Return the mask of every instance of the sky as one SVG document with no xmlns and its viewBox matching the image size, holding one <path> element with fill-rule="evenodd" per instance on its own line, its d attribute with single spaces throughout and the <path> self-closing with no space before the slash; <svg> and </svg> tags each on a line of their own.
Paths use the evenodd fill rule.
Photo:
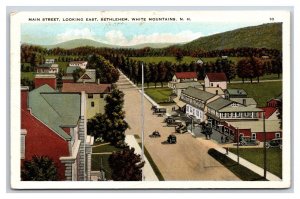
<svg viewBox="0 0 300 199">
<path fill-rule="evenodd" d="M 42 45 L 51 45 L 75 39 L 91 39 L 100 42 L 113 45 L 128 46 L 146 43 L 182 43 L 191 41 L 200 37 L 206 36 L 239 28 L 248 26 L 259 25 L 259 23 L 250 22 L 236 23 L 229 23 L 219 22 L 215 23 L 193 22 L 188 23 L 180 22 L 141 23 L 136 23 L 132 22 L 124 23 L 81 23 L 76 23 L 23 23 L 21 27 L 21 42 L 26 43 Z"/>
</svg>

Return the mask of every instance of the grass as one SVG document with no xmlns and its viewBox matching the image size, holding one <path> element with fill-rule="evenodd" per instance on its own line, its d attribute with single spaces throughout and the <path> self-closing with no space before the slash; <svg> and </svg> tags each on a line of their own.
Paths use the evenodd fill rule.
<svg viewBox="0 0 300 199">
<path fill-rule="evenodd" d="M 120 148 L 116 148 L 115 146 L 108 144 L 104 144 L 106 145 L 96 146 L 98 147 L 93 147 L 92 152 L 95 153 L 100 153 L 109 152 L 113 152 L 123 150 Z"/>
<path fill-rule="evenodd" d="M 265 181 L 266 179 L 249 169 L 241 165 L 236 163 L 236 162 L 225 155 L 221 153 L 214 149 L 209 149 L 208 152 L 208 154 L 214 158 L 224 166 L 228 169 L 234 174 L 242 180 L 245 181 Z"/>
<path fill-rule="evenodd" d="M 172 89 L 168 88 L 146 88 L 145 91 L 146 94 L 152 98 L 155 102 L 160 103 L 169 102 L 169 97 L 172 93 Z"/>
<path fill-rule="evenodd" d="M 153 160 L 151 156 L 147 150 L 146 146 L 145 148 L 144 146 L 144 151 L 145 155 L 147 158 L 152 168 L 159 180 L 160 181 L 164 181 L 164 179 L 159 169 Z M 142 147 L 140 142 L 139 145 L 141 147 Z"/>
<path fill-rule="evenodd" d="M 265 74 L 264 76 L 260 77 L 260 80 L 275 80 L 282 79 L 282 77 L 281 75 L 279 79 L 277 74 Z M 230 81 L 242 81 L 242 78 L 239 78 L 237 75 L 235 78 Z M 250 79 L 246 79 L 245 77 L 245 81 L 250 81 Z M 254 79 L 252 80 L 256 81 L 256 79 Z"/>
<path fill-rule="evenodd" d="M 100 170 L 101 160 L 102 157 L 102 165 L 104 169 L 105 173 L 106 179 L 111 180 L 111 171 L 112 173 L 110 166 L 109 167 L 109 162 L 108 160 L 110 155 L 108 154 L 92 154 L 91 166 L 91 170 L 94 171 L 98 171 Z"/>
<path fill-rule="evenodd" d="M 26 78 L 30 79 L 28 80 L 33 80 L 34 78 L 35 72 L 21 72 L 21 79 Z"/>
<path fill-rule="evenodd" d="M 131 59 L 133 59 L 137 61 L 142 61 L 146 63 L 159 63 L 160 61 L 164 62 L 167 61 L 174 63 L 178 63 L 178 62 L 175 57 L 167 56 L 156 56 L 158 57 L 154 56 L 149 57 L 151 56 L 147 57 L 131 57 Z M 185 56 L 184 56 L 182 61 L 180 62 L 182 63 L 186 63 L 188 64 L 194 61 L 196 62 L 199 59 L 195 57 Z"/>
<path fill-rule="evenodd" d="M 277 176 L 281 178 L 282 178 L 282 150 L 278 148 L 271 148 L 267 149 L 267 170 Z M 264 159 L 263 152 L 264 148 L 240 148 L 239 151 L 240 156 L 245 159 L 254 164 L 262 168 L 263 168 L 263 157 Z M 237 154 L 236 153 L 236 149 L 231 147 L 230 152 Z"/>
<path fill-rule="evenodd" d="M 262 107 L 266 106 L 266 102 L 271 99 L 278 96 L 282 93 L 282 83 L 281 81 L 279 82 L 270 82 L 250 83 L 246 83 L 228 84 L 228 88 L 239 88 L 243 89 L 247 92 L 248 96 L 253 98 L 256 100 L 257 104 L 258 107 Z"/>
</svg>

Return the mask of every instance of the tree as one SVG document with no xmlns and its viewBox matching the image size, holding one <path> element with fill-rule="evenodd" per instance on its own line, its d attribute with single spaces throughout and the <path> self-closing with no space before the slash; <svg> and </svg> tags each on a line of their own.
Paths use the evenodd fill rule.
<svg viewBox="0 0 300 199">
<path fill-rule="evenodd" d="M 175 59 L 176 57 L 176 61 L 180 63 L 183 59 L 184 56 L 183 55 L 181 51 L 177 51 L 176 55 Z"/>
<path fill-rule="evenodd" d="M 163 81 L 165 81 L 166 76 L 167 72 L 167 68 L 165 66 L 163 62 L 159 62 L 158 67 L 158 78 L 161 84 L 161 87 L 163 87 Z"/>
<path fill-rule="evenodd" d="M 105 114 L 98 114 L 94 117 L 88 121 L 88 130 L 89 134 L 94 135 L 95 138 L 102 137 L 106 141 L 110 142 L 114 145 L 118 145 L 125 140 L 125 131 L 129 127 L 128 123 L 124 120 L 125 116 L 125 112 L 123 111 L 124 99 L 124 94 L 121 90 L 113 89 L 111 94 L 107 95 L 105 99 L 106 103 L 105 108 Z"/>
<path fill-rule="evenodd" d="M 64 74 L 64 71 L 62 70 L 60 70 L 56 76 L 57 82 L 57 89 L 60 90 L 61 90 L 62 86 L 63 86 L 63 82 L 62 78 Z"/>
<path fill-rule="evenodd" d="M 133 148 L 128 148 L 130 147 L 123 149 L 122 151 L 114 152 L 109 156 L 109 164 L 112 170 L 112 179 L 115 181 L 141 181 L 142 179 L 142 169 L 145 163 L 141 161 L 141 159 L 140 155 L 135 154 L 135 149 Z"/>
<path fill-rule="evenodd" d="M 259 58 L 253 57 L 250 58 L 250 63 L 253 67 L 254 72 L 254 76 L 258 77 L 257 78 L 257 82 L 259 83 L 259 77 L 264 75 L 265 71 L 264 65 L 262 61 Z"/>
<path fill-rule="evenodd" d="M 85 70 L 80 68 L 79 68 L 75 70 L 74 70 L 72 74 L 73 77 L 73 81 L 76 82 L 77 82 L 77 81 L 85 72 Z"/>
<path fill-rule="evenodd" d="M 57 172 L 57 168 L 54 163 L 53 160 L 46 156 L 33 156 L 31 160 L 29 161 L 24 161 L 21 171 L 21 179 L 24 181 L 56 181 L 58 178 Z"/>
<path fill-rule="evenodd" d="M 30 90 L 34 89 L 34 82 L 31 80 L 27 78 L 22 78 L 21 81 L 21 85 L 24 86 L 28 86 L 29 87 L 29 91 Z"/>
<path fill-rule="evenodd" d="M 243 83 L 244 83 L 244 79 L 247 77 L 246 70 L 246 66 L 247 68 L 246 64 L 246 60 L 244 59 L 242 59 L 238 62 L 237 67 L 237 73 L 238 77 L 242 78 Z"/>
</svg>

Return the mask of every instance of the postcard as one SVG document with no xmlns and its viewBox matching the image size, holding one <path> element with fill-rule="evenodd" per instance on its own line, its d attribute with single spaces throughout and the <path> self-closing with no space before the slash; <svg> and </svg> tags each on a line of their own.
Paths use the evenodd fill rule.
<svg viewBox="0 0 300 199">
<path fill-rule="evenodd" d="M 222 10 L 166 11 L 100 11 L 51 11 L 11 13 L 10 31 L 11 45 L 10 59 L 11 79 L 11 188 L 16 189 L 158 189 L 253 188 L 290 188 L 291 174 L 290 145 L 291 141 L 290 114 L 290 13 L 286 11 Z"/>
</svg>

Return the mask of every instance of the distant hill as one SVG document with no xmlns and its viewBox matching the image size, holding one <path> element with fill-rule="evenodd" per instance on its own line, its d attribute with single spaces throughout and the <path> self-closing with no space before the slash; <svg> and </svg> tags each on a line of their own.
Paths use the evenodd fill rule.
<svg viewBox="0 0 300 199">
<path fill-rule="evenodd" d="M 185 49 L 192 50 L 197 50 L 201 49 L 206 51 L 219 50 L 223 49 L 244 47 L 259 48 L 269 48 L 273 49 L 282 50 L 282 23 L 270 23 L 256 26 L 252 26 L 233 30 L 204 37 L 199 38 L 188 43 L 181 45 L 174 45 L 174 46 Z"/>
<path fill-rule="evenodd" d="M 57 47 L 65 49 L 71 49 L 79 47 L 88 46 L 100 48 L 126 48 L 139 49 L 147 47 L 154 48 L 164 48 L 175 44 L 173 43 L 147 43 L 130 46 L 123 46 L 113 45 L 107 44 L 92 40 L 88 39 L 74 39 L 76 40 L 72 40 L 60 43 L 53 45 L 45 45 L 41 46 L 44 47 L 48 49 L 57 48 Z"/>
</svg>

